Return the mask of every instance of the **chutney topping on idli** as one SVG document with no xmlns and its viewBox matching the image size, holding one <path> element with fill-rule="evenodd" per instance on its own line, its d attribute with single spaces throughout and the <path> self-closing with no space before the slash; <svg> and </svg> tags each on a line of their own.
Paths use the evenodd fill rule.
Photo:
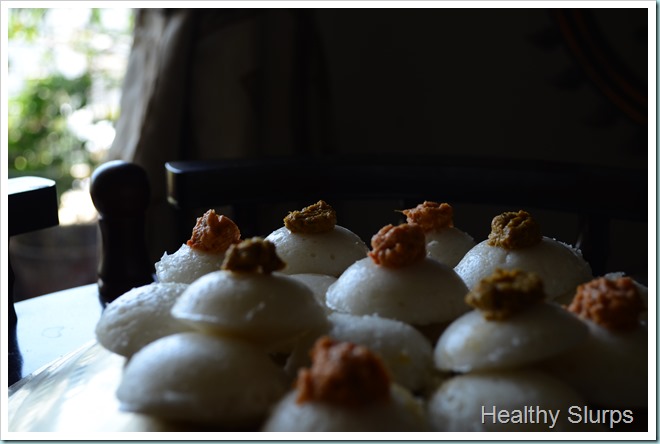
<svg viewBox="0 0 660 444">
<path fill-rule="evenodd" d="M 193 229 L 191 237 L 186 244 L 191 248 L 210 253 L 224 253 L 233 244 L 240 242 L 240 231 L 237 225 L 229 218 L 223 215 L 218 215 L 212 208 L 202 216 L 198 218 L 196 224 Z"/>
<path fill-rule="evenodd" d="M 257 272 L 267 274 L 280 270 L 286 266 L 285 262 L 280 259 L 276 252 L 275 246 L 272 242 L 259 238 L 255 237 L 230 246 L 223 263 L 221 269 L 237 272 Z"/>
<path fill-rule="evenodd" d="M 401 268 L 420 261 L 426 257 L 426 242 L 424 232 L 419 225 L 406 223 L 395 226 L 389 224 L 380 229 L 371 239 L 372 250 L 368 254 L 375 264 L 390 268 Z"/>
<path fill-rule="evenodd" d="M 508 270 L 498 268 L 492 275 L 481 280 L 466 296 L 465 300 L 467 304 L 479 310 L 487 320 L 503 320 L 520 311 L 545 299 L 542 281 L 536 273 L 528 272 L 517 269 Z"/>
<path fill-rule="evenodd" d="M 591 321 L 610 330 L 621 331 L 628 331 L 637 328 L 639 324 L 639 315 L 644 309 L 644 304 L 637 286 L 630 277 L 621 277 L 614 279 L 608 279 L 604 277 L 600 277 L 578 286 L 575 297 L 567 309 L 580 317 Z"/>
<path fill-rule="evenodd" d="M 312 205 L 305 207 L 301 210 L 290 211 L 284 219 L 284 226 L 292 232 L 297 233 L 311 234 L 328 232 L 333 230 L 337 222 L 336 212 L 332 207 L 323 200 L 319 200 L 318 202 Z"/>
<path fill-rule="evenodd" d="M 427 233 L 453 227 L 453 208 L 447 203 L 440 203 L 429 201 L 425 201 L 414 208 L 401 211 L 407 217 L 407 223 L 418 225 Z"/>
<path fill-rule="evenodd" d="M 542 238 L 541 230 L 539 225 L 530 213 L 520 209 L 518 212 L 505 212 L 494 217 L 491 223 L 491 231 L 488 237 L 488 244 L 492 246 L 497 246 L 509 250 L 514 250 L 529 247 L 537 244 L 541 242 Z"/>
<path fill-rule="evenodd" d="M 361 406 L 374 403 L 388 402 L 390 398 L 390 377 L 386 368 L 378 356 L 363 346 L 347 342 L 336 341 L 324 335 L 317 340 L 311 352 L 312 364 L 310 368 L 301 369 L 295 384 L 299 394 L 296 399 L 298 404 L 314 401 L 350 407 Z"/>
</svg>

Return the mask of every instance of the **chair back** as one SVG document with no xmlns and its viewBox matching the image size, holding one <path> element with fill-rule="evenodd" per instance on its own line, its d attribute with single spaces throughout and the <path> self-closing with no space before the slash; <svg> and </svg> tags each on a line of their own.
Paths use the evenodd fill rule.
<svg viewBox="0 0 660 444">
<path fill-rule="evenodd" d="M 8 179 L 8 237 L 13 236 L 59 225 L 58 210 L 58 202 L 56 188 L 56 183 L 52 180 L 39 177 L 28 176 Z M 8 315 L 8 386 L 21 379 L 23 361 L 17 337 L 17 327 L 18 321 L 14 304 L 14 289 L 15 277 L 11 262 L 12 257 L 8 256 L 8 305 L 7 309 Z"/>
<path fill-rule="evenodd" d="M 293 211 L 323 198 L 337 209 L 348 203 L 359 220 L 374 220 L 367 231 L 358 234 L 366 240 L 382 226 L 401 219 L 401 213 L 394 211 L 412 207 L 425 200 L 450 203 L 454 207 L 481 207 L 490 212 L 489 219 L 478 221 L 484 229 L 490 230 L 490 218 L 504 211 L 545 211 L 572 216 L 575 221 L 575 235 L 569 239 L 559 239 L 580 247 L 596 275 L 606 272 L 611 240 L 610 223 L 616 219 L 645 223 L 648 217 L 647 176 L 631 169 L 546 161 L 427 156 L 404 157 L 383 155 L 376 158 L 358 157 L 323 157 L 236 159 L 211 161 L 175 161 L 166 163 L 168 202 L 176 209 L 180 220 L 180 237 L 184 240 L 194 224 L 194 217 L 209 208 L 223 208 L 232 215 L 245 236 L 264 235 L 281 226 L 286 209 L 272 215 L 273 205 L 284 203 Z M 367 204 L 378 200 L 389 202 L 388 220 L 369 213 Z M 338 209 L 338 224 L 347 216 Z M 467 215 L 461 221 L 469 226 Z"/>
</svg>

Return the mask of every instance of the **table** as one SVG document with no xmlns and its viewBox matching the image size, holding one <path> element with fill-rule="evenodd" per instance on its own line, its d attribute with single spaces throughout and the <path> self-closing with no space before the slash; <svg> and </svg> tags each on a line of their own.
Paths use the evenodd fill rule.
<svg viewBox="0 0 660 444">
<path fill-rule="evenodd" d="M 95 339 L 95 328 L 102 311 L 102 307 L 99 299 L 97 283 L 69 289 L 17 302 L 15 306 L 18 319 L 17 334 L 19 346 L 23 357 L 23 364 L 22 375 L 24 377 L 40 369 L 55 360 L 75 350 L 85 344 Z"/>
</svg>

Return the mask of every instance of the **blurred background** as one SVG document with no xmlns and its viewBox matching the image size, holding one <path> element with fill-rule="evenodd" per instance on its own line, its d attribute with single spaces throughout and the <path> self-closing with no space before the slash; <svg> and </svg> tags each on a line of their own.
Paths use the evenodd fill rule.
<svg viewBox="0 0 660 444">
<path fill-rule="evenodd" d="M 68 9 L 12 8 L 8 18 L 8 76 L 6 87 L 8 91 L 8 163 L 9 177 L 33 175 L 55 180 L 58 193 L 60 226 L 15 237 L 10 244 L 12 259 L 17 276 L 15 288 L 17 300 L 96 281 L 98 247 L 96 222 L 97 214 L 89 196 L 90 175 L 94 168 L 107 159 L 108 151 L 114 139 L 122 85 L 132 42 L 134 11 L 126 8 L 98 9 L 82 8 Z"/>
<path fill-rule="evenodd" d="M 173 228 L 173 210 L 166 203 L 164 161 L 267 156 L 400 153 L 403 157 L 434 153 L 566 161 L 585 164 L 622 166 L 648 175 L 648 10 L 643 8 L 583 9 L 513 8 L 501 9 L 93 9 L 9 9 L 9 175 L 39 175 L 57 180 L 61 226 L 12 239 L 11 250 L 17 276 L 16 299 L 94 281 L 98 245 L 94 211 L 88 192 L 90 174 L 99 163 L 115 158 L 135 162 L 147 169 L 152 187 L 148 239 L 153 261 L 184 243 Z M 614 225 L 611 270 L 645 277 L 648 264 L 647 224 Z M 480 241 L 488 235 L 492 211 L 467 205 L 455 208 L 456 225 Z M 340 223 L 367 237 L 394 208 L 386 204 L 369 210 L 376 222 L 364 220 L 364 208 L 341 208 Z M 545 234 L 571 243 L 574 220 L 541 214 Z M 280 225 L 285 212 L 273 215 L 272 230 Z M 428 199 L 442 201 L 442 190 L 431 190 Z M 55 277 L 49 284 L 43 277 L 49 272 Z M 39 280 L 30 277 L 38 269 Z"/>
</svg>

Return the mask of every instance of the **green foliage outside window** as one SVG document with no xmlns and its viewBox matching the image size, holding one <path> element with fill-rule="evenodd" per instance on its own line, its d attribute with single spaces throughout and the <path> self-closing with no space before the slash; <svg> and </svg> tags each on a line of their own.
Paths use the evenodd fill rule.
<svg viewBox="0 0 660 444">
<path fill-rule="evenodd" d="M 72 129 L 69 119 L 78 111 L 85 110 L 89 115 L 93 114 L 92 123 L 106 121 L 110 127 L 118 116 L 117 106 L 99 106 L 93 102 L 95 94 L 119 89 L 124 72 L 113 72 L 107 69 L 108 62 L 101 63 L 102 58 L 115 51 L 114 47 L 99 47 L 94 38 L 100 36 L 113 43 L 120 42 L 130 42 L 132 23 L 127 22 L 124 29 L 112 29 L 105 27 L 101 16 L 102 10 L 93 9 L 88 12 L 85 26 L 71 34 L 73 39 L 66 42 L 57 42 L 41 51 L 41 62 L 35 68 L 35 74 L 25 78 L 19 91 L 10 92 L 8 107 L 8 163 L 9 177 L 36 175 L 56 180 L 59 195 L 72 188 L 77 180 L 84 179 L 103 159 L 105 150 Z M 14 8 L 9 10 L 9 72 L 12 77 L 12 62 L 23 56 L 22 49 L 28 45 L 38 46 L 50 41 L 45 32 L 47 19 L 52 9 Z M 63 45 L 85 58 L 85 70 L 80 75 L 72 76 L 57 71 L 54 60 L 56 45 Z"/>
<path fill-rule="evenodd" d="M 71 188 L 75 179 L 71 174 L 71 166 L 86 162 L 91 168 L 97 164 L 85 147 L 85 142 L 76 136 L 67 126 L 66 118 L 74 111 L 86 105 L 91 85 L 91 76 L 87 73 L 78 78 L 69 79 L 57 74 L 41 79 L 27 80 L 25 89 L 16 97 L 10 99 L 8 109 L 9 129 L 8 140 L 9 170 L 10 176 L 33 174 L 51 178 L 57 181 L 57 189 L 61 192 Z"/>
</svg>

